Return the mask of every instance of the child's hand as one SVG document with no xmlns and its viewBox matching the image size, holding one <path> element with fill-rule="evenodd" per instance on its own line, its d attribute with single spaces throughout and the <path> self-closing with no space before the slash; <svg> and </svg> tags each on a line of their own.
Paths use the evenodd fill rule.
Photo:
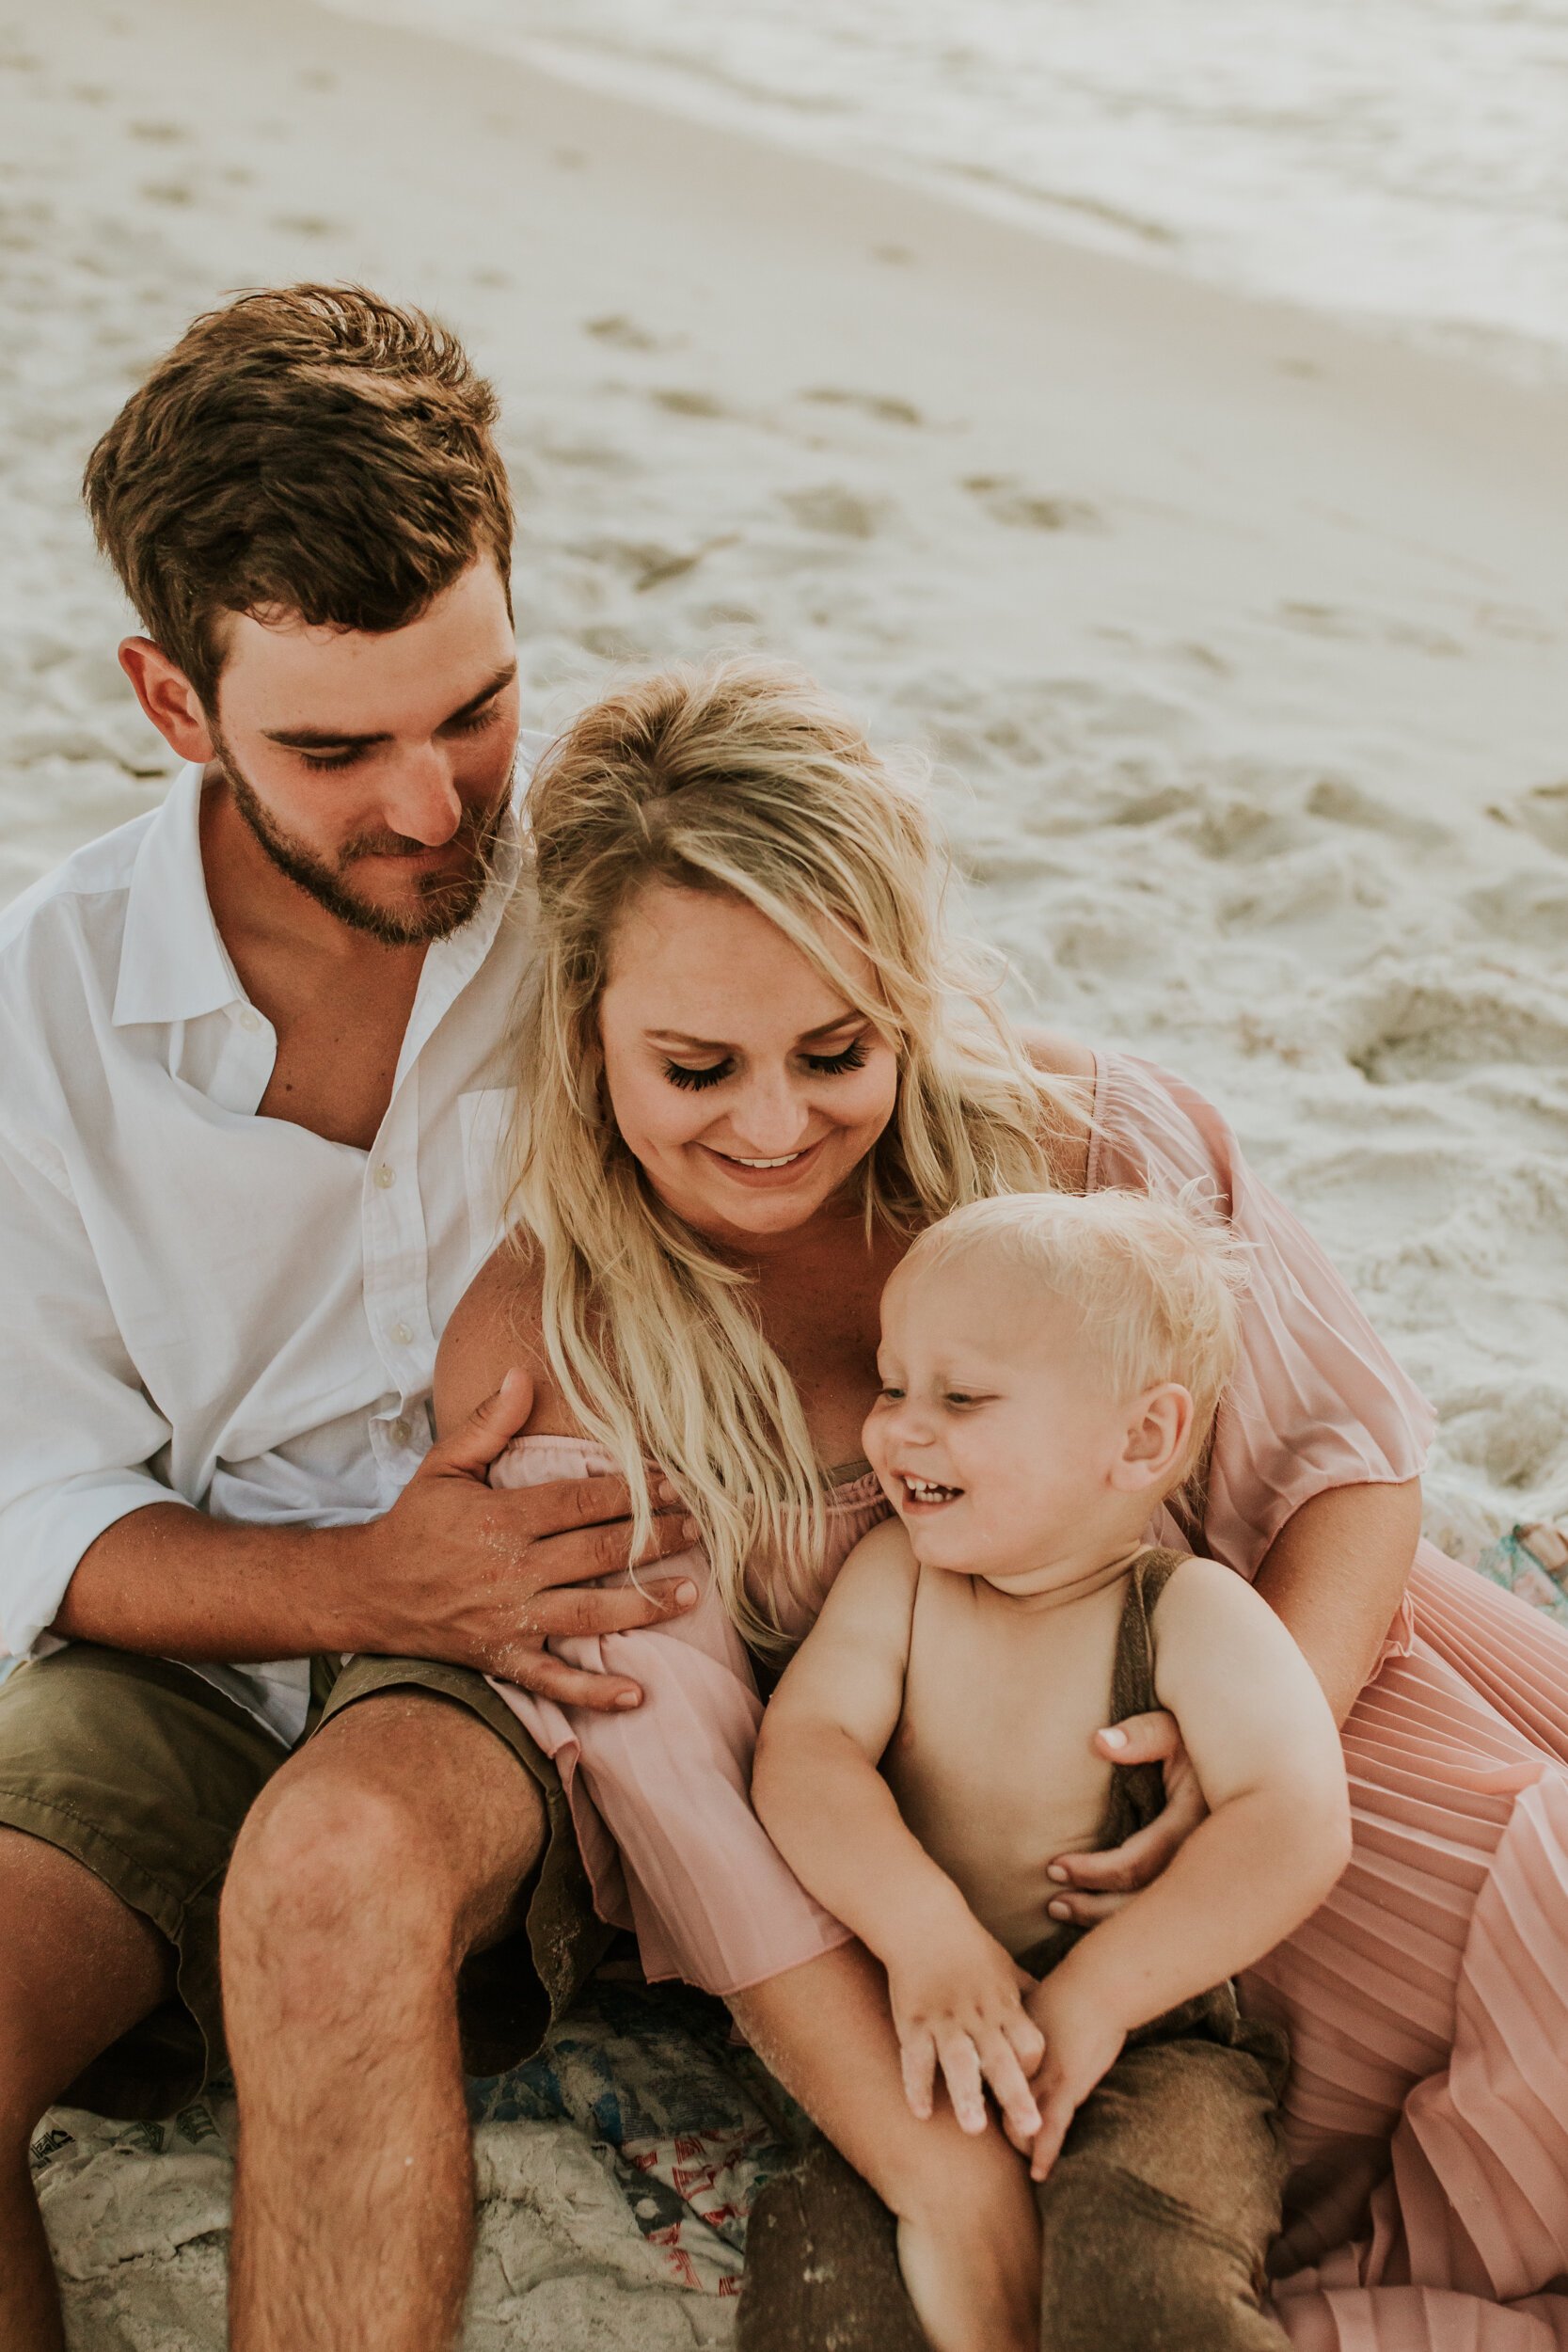
<svg viewBox="0 0 1568 2352">
<path fill-rule="evenodd" d="M 987 2125 L 985 2086 L 990 2085 L 1016 2144 L 1028 2145 L 1043 2122 L 1027 2080 L 1045 2052 L 1044 2037 L 1025 2012 L 1022 1995 L 1035 1982 L 966 1910 L 962 1922 L 924 1936 L 918 1952 L 901 1956 L 888 1967 L 891 2004 L 900 2046 L 905 2092 L 914 2116 L 927 2121 L 932 2114 L 936 2074 L 939 2064 L 958 2121 L 965 2133 L 981 2134 Z"/>
<path fill-rule="evenodd" d="M 1028 2014 L 1044 2035 L 1044 2057 L 1030 2084 L 1039 2110 L 1039 2129 L 1023 2138 L 1008 2130 L 1015 2146 L 1029 2155 L 1032 2178 L 1037 2182 L 1048 2177 L 1075 2112 L 1120 2056 L 1126 2030 L 1111 2019 L 1068 1973 L 1064 1965 L 1033 1990 L 1026 2003 Z"/>
</svg>

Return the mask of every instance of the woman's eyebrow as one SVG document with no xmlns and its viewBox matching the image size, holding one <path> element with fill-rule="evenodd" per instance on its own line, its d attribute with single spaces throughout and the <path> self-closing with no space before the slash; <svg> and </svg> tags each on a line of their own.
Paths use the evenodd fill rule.
<svg viewBox="0 0 1568 2352">
<path fill-rule="evenodd" d="M 676 1045 L 684 1049 L 728 1053 L 734 1050 L 729 1041 L 698 1037 L 689 1033 L 662 1029 L 650 1029 L 642 1033 L 648 1041 L 657 1044 Z M 832 1035 L 864 1017 L 850 1007 L 845 1012 L 800 1035 L 796 1041 L 800 1044 L 808 1044 Z"/>
</svg>

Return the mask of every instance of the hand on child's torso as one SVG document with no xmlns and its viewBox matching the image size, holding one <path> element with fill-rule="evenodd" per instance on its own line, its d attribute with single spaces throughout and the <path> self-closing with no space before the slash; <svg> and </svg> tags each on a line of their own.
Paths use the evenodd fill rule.
<svg viewBox="0 0 1568 2352">
<path fill-rule="evenodd" d="M 903 1712 L 881 1766 L 911 1831 L 960 1888 L 977 1917 L 1016 1957 L 1056 1931 L 1045 1907 L 1058 1889 L 1046 1876 L 1048 1862 L 1063 1852 L 1091 1851 L 1101 1843 L 1112 1770 L 1091 1751 L 1092 1735 L 1106 1723 L 1126 1579 L 1084 1600 L 1044 1608 L 1000 1593 L 983 1581 L 934 1569 L 920 1574 L 911 1623 Z"/>
</svg>

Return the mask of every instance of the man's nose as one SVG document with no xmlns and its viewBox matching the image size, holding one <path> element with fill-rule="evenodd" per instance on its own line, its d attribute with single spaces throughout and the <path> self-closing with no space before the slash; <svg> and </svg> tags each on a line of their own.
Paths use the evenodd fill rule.
<svg viewBox="0 0 1568 2352">
<path fill-rule="evenodd" d="M 443 847 L 459 831 L 464 808 L 447 757 L 433 744 L 401 759 L 389 781 L 382 811 L 389 830 L 431 849 Z"/>
</svg>

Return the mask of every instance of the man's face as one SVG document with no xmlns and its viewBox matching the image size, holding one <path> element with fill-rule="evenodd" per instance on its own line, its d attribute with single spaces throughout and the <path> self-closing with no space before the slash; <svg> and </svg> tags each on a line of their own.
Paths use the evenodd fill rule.
<svg viewBox="0 0 1568 2352">
<path fill-rule="evenodd" d="M 490 853 L 509 793 L 516 748 L 518 703 L 515 640 L 500 578 L 492 561 L 477 561 L 418 618 L 401 629 L 378 635 L 235 614 L 226 624 L 227 644 L 210 731 L 238 811 L 273 864 L 341 920 L 390 945 L 410 945 L 449 935 L 471 916 L 483 890 Z"/>
</svg>

